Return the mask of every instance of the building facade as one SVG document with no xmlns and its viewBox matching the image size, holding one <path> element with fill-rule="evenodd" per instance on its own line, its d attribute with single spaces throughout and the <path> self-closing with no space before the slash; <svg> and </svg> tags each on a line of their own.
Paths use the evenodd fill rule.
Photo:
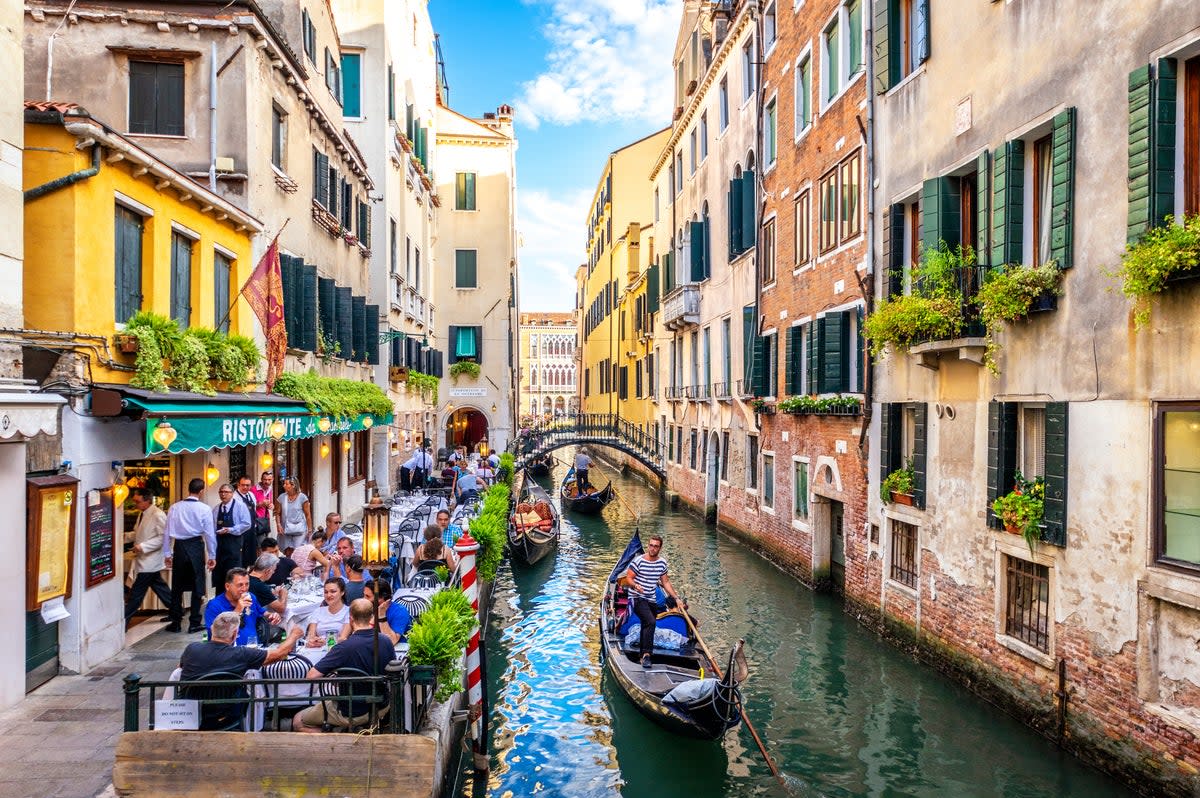
<svg viewBox="0 0 1200 798">
<path fill-rule="evenodd" d="M 521 312 L 520 317 L 520 342 L 519 347 L 520 381 L 518 403 L 521 426 L 527 426 L 537 421 L 578 412 L 577 362 L 575 355 L 578 348 L 577 340 L 576 315 L 572 313 L 540 312 Z"/>
<path fill-rule="evenodd" d="M 1093 761 L 1164 794 L 1193 794 L 1200 760 L 1200 665 L 1194 640 L 1200 620 L 1200 549 L 1191 507 L 1197 506 L 1195 430 L 1200 429 L 1195 282 L 1167 285 L 1142 329 L 1115 276 L 1126 247 L 1166 221 L 1200 211 L 1196 133 L 1200 118 L 1200 8 L 1190 3 L 921 3 L 922 15 L 909 19 L 912 3 L 876 3 L 871 105 L 879 165 L 875 203 L 875 308 L 867 328 L 896 309 L 941 300 L 954 324 L 900 341 L 894 331 L 876 368 L 870 426 L 870 533 L 854 551 L 866 576 L 850 597 L 981 690 L 994 696 Z M 1049 290 L 1018 321 L 989 325 L 981 284 L 1039 268 L 1050 270 L 1062 295 Z M 1044 491 L 1042 522 L 1026 538 L 1006 532 L 992 505 L 1026 481 L 1028 496 Z M 911 464 L 912 506 L 881 496 L 882 479 Z M 1047 53 L 1056 53 L 1057 68 L 1037 69 Z M 1107 41 L 1102 58 L 1094 58 L 1096 41 Z"/>
</svg>

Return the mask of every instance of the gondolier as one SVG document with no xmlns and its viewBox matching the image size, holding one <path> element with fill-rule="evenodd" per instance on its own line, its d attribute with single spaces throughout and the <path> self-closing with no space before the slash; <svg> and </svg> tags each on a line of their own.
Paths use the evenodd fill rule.
<svg viewBox="0 0 1200 798">
<path fill-rule="evenodd" d="M 645 669 L 651 666 L 657 615 L 661 610 L 657 602 L 657 588 L 661 585 L 668 598 L 667 608 L 680 603 L 686 611 L 687 603 L 680 600 L 671 583 L 668 574 L 668 563 L 661 555 L 663 540 L 661 536 L 654 535 L 648 539 L 645 553 L 634 558 L 625 576 L 625 581 L 633 601 L 631 609 L 641 622 L 640 642 L 641 664 Z"/>
<path fill-rule="evenodd" d="M 588 476 L 592 461 L 585 448 L 580 448 L 576 455 L 574 464 L 577 488 L 579 494 L 583 496 L 591 487 Z"/>
</svg>

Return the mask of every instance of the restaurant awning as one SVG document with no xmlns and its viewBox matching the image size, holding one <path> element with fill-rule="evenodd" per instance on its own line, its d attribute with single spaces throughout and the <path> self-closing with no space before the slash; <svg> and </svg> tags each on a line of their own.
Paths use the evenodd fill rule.
<svg viewBox="0 0 1200 798">
<path fill-rule="evenodd" d="M 365 430 L 377 424 L 389 424 L 392 419 L 391 413 L 383 417 L 363 414 L 352 418 L 313 414 L 303 402 L 260 394 L 219 394 L 215 396 L 182 393 L 158 394 L 122 386 L 95 389 L 92 394 L 93 412 L 97 415 L 139 414 L 146 419 L 145 450 L 147 455 L 190 452 L 346 433 Z M 168 427 L 174 434 L 162 434 Z"/>
</svg>

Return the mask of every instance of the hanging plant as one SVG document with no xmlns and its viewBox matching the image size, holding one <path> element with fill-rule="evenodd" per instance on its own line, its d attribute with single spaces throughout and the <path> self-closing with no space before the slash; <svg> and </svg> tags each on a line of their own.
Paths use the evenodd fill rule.
<svg viewBox="0 0 1200 798">
<path fill-rule="evenodd" d="M 1055 261 L 1034 267 L 1024 267 L 1014 264 L 989 271 L 975 299 L 980 309 L 980 319 L 985 324 L 987 345 L 984 362 L 993 374 L 1000 373 L 995 357 L 1000 348 L 993 336 L 1003 325 L 1028 317 L 1035 303 L 1044 297 L 1061 295 L 1062 272 Z"/>
<path fill-rule="evenodd" d="M 178 324 L 172 319 L 165 316 L 148 311 L 138 311 L 126 323 L 126 333 L 133 333 L 139 328 L 149 329 L 157 339 L 159 350 L 162 356 L 167 359 L 173 358 L 175 347 L 183 334 Z"/>
<path fill-rule="evenodd" d="M 460 360 L 450 365 L 449 369 L 450 375 L 457 380 L 459 376 L 465 374 L 474 379 L 478 378 L 481 372 L 479 364 L 472 361 Z"/>
<path fill-rule="evenodd" d="M 864 321 L 864 335 L 870 342 L 871 355 L 878 356 L 889 345 L 906 352 L 914 344 L 957 337 L 964 324 L 962 292 L 959 288 L 959 276 L 964 269 L 975 265 L 975 252 L 969 247 L 951 247 L 942 240 L 937 248 L 923 251 L 919 263 L 914 265 L 911 272 L 912 293 L 883 299 Z"/>
<path fill-rule="evenodd" d="M 323 377 L 312 371 L 305 373 L 286 372 L 280 375 L 273 386 L 275 393 L 305 402 L 313 413 L 329 415 L 341 418 L 353 418 L 365 413 L 382 417 L 392 413 L 392 403 L 376 383 L 338 378 Z"/>
<path fill-rule="evenodd" d="M 167 388 L 163 364 L 163 356 L 154 330 L 149 327 L 127 327 L 128 333 L 135 337 L 138 343 L 138 348 L 135 364 L 135 373 L 129 382 L 132 387 L 158 392 L 166 392 Z"/>
<path fill-rule="evenodd" d="M 189 331 L 181 336 L 175 347 L 174 355 L 171 359 L 167 377 L 172 386 L 184 391 L 209 395 L 216 393 L 209 385 L 209 372 L 210 364 L 208 351 L 203 340 Z"/>
<path fill-rule="evenodd" d="M 1195 275 L 1200 276 L 1200 214 L 1185 218 L 1181 225 L 1169 216 L 1166 224 L 1152 228 L 1135 242 L 1128 245 L 1120 267 L 1114 275 L 1121 279 L 1122 292 L 1133 301 L 1135 328 L 1140 329 L 1150 321 L 1152 296 L 1163 291 L 1171 281 Z"/>
<path fill-rule="evenodd" d="M 405 383 L 410 391 L 415 390 L 419 393 L 429 392 L 431 395 L 431 401 L 435 406 L 438 402 L 438 394 L 439 378 L 421 372 L 410 370 Z"/>
</svg>

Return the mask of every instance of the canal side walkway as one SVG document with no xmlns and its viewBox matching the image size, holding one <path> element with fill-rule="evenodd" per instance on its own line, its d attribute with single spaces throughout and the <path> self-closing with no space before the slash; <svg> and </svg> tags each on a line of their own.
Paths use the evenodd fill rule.
<svg viewBox="0 0 1200 798">
<path fill-rule="evenodd" d="M 0 794 L 8 798 L 89 798 L 113 795 L 111 785 L 115 746 L 123 728 L 123 679 L 134 672 L 150 680 L 166 680 L 174 669 L 185 645 L 198 639 L 198 635 L 168 633 L 157 619 L 151 619 L 130 630 L 130 640 L 136 640 L 123 651 L 86 675 L 59 675 L 31 693 L 18 705 L 0 713 Z"/>
</svg>

